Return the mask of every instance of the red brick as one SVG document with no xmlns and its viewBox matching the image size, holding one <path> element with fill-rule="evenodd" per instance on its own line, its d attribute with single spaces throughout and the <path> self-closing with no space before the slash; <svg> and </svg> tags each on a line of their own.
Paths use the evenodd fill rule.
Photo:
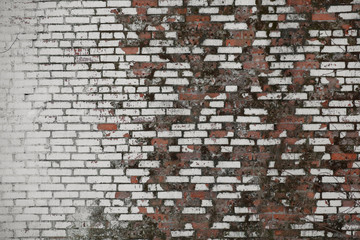
<svg viewBox="0 0 360 240">
<path fill-rule="evenodd" d="M 312 16 L 312 20 L 315 21 L 332 21 L 336 20 L 336 18 L 335 14 L 330 14 L 326 13 L 320 14 L 321 13 L 317 14 L 313 14 Z"/>
<path fill-rule="evenodd" d="M 101 130 L 112 131 L 117 130 L 117 125 L 115 124 L 98 124 L 97 128 L 99 129 L 97 130 Z"/>
</svg>

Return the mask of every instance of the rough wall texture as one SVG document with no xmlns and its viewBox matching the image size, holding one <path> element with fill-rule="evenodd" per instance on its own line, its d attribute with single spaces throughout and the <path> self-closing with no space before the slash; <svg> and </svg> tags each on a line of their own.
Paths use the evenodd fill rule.
<svg viewBox="0 0 360 240">
<path fill-rule="evenodd" d="M 0 239 L 237 239 L 244 238 L 275 239 L 333 239 L 360 238 L 360 160 L 360 62 L 360 0 L 126 0 L 74 1 L 0 0 L 0 81 L 1 135 Z"/>
</svg>

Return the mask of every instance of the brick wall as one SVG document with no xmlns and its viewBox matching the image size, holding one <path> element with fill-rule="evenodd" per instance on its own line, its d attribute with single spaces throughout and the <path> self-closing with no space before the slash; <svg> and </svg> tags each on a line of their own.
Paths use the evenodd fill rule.
<svg viewBox="0 0 360 240">
<path fill-rule="evenodd" d="M 360 0 L 112 0 L 84 1 L 0 0 L 0 7 L 0 124 L 0 181 L 0 239 L 239 239 L 243 238 L 274 239 L 333 239 L 360 238 L 360 160 L 360 62 Z"/>
</svg>

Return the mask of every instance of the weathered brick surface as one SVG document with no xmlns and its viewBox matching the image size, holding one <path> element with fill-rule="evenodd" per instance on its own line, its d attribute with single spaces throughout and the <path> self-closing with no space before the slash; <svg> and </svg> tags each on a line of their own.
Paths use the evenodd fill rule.
<svg viewBox="0 0 360 240">
<path fill-rule="evenodd" d="M 243 238 L 274 239 L 360 239 L 360 186 L 359 182 L 360 166 L 360 62 L 360 0 L 112 0 L 82 1 L 0 0 L 0 7 L 0 73 L 1 108 L 0 215 L 0 239 L 239 239 Z"/>
</svg>

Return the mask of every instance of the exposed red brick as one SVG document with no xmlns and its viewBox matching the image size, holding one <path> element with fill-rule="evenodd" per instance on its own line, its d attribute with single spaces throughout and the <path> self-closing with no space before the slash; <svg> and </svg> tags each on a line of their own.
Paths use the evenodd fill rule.
<svg viewBox="0 0 360 240">
<path fill-rule="evenodd" d="M 120 48 L 127 54 L 138 54 L 139 52 L 139 48 L 137 47 L 123 47 L 125 48 Z"/>
<path fill-rule="evenodd" d="M 312 16 L 312 20 L 315 21 L 332 21 L 336 20 L 335 14 L 330 14 L 326 13 L 322 14 L 318 13 L 320 14 L 313 14 Z"/>
<path fill-rule="evenodd" d="M 131 194 L 130 192 L 116 192 L 115 194 L 115 198 L 120 198 L 121 199 L 128 198 L 132 195 Z"/>
<path fill-rule="evenodd" d="M 331 159 L 334 160 L 356 160 L 357 158 L 357 154 L 353 153 L 335 153 L 331 154 Z"/>
<path fill-rule="evenodd" d="M 98 130 L 111 131 L 117 130 L 117 125 L 115 124 L 98 124 L 97 126 Z"/>
<path fill-rule="evenodd" d="M 135 7 L 156 7 L 157 5 L 157 0 L 132 0 L 132 6 Z"/>
<path fill-rule="evenodd" d="M 189 15 L 191 16 L 186 16 L 186 21 L 189 22 L 195 22 L 210 21 L 210 17 L 209 16 L 197 15 Z"/>
</svg>

